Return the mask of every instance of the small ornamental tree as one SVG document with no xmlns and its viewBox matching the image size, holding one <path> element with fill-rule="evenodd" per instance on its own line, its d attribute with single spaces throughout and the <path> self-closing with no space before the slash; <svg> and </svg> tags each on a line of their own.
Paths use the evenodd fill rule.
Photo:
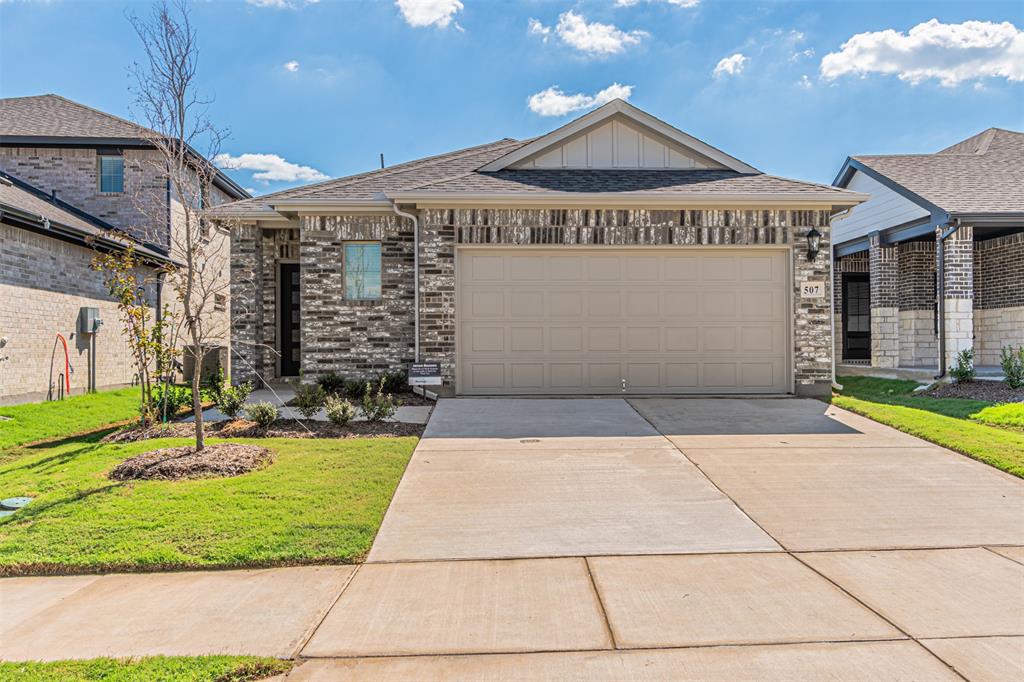
<svg viewBox="0 0 1024 682">
<path fill-rule="evenodd" d="M 168 370 L 173 364 L 175 355 L 172 331 L 175 326 L 172 312 L 166 307 L 160 316 L 154 316 L 153 307 L 149 299 L 149 293 L 156 285 L 159 271 L 140 262 L 133 247 L 129 244 L 122 252 L 97 252 L 92 261 L 92 268 L 102 273 L 105 285 L 118 307 L 122 325 L 121 332 L 130 351 L 140 384 L 140 418 L 143 426 L 148 427 L 158 420 L 163 410 L 157 399 L 156 384 L 167 381 Z M 165 387 L 159 395 L 167 395 Z"/>
</svg>

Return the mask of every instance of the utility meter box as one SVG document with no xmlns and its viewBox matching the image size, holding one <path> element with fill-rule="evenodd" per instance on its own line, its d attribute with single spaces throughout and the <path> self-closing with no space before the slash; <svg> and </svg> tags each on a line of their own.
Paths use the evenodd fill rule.
<svg viewBox="0 0 1024 682">
<path fill-rule="evenodd" d="M 83 334 L 91 334 L 97 332 L 102 324 L 102 321 L 99 316 L 99 309 L 95 307 L 80 307 L 78 331 Z"/>
</svg>

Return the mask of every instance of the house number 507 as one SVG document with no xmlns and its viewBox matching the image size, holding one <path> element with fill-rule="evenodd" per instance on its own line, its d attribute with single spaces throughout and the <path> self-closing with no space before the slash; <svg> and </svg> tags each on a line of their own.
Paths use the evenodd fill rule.
<svg viewBox="0 0 1024 682">
<path fill-rule="evenodd" d="M 801 285 L 801 298 L 823 298 L 825 295 L 825 286 L 824 282 L 818 281 L 808 281 Z"/>
</svg>

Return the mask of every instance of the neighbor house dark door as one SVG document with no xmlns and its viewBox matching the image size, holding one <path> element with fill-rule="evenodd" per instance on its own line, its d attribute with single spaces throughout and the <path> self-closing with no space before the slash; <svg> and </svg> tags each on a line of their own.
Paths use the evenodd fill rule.
<svg viewBox="0 0 1024 682">
<path fill-rule="evenodd" d="M 298 263 L 281 263 L 280 268 L 280 284 L 278 312 L 279 316 L 279 349 L 281 353 L 280 368 L 281 376 L 290 377 L 300 375 L 300 322 L 301 318 L 300 301 L 300 272 Z"/>
<path fill-rule="evenodd" d="M 842 292 L 843 358 L 849 360 L 870 360 L 871 355 L 870 322 L 870 288 L 869 275 L 865 273 L 843 273 L 842 278 Z"/>
</svg>

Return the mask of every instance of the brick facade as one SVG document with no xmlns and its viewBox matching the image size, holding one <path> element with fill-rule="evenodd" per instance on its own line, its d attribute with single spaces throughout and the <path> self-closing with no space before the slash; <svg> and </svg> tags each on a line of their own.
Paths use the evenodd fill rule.
<svg viewBox="0 0 1024 682">
<path fill-rule="evenodd" d="M 122 334 L 118 308 L 107 292 L 101 274 L 91 270 L 90 265 L 94 253 L 91 249 L 7 225 L 0 225 L 0 303 L 10 303 L 0 306 L 0 336 L 8 341 L 0 350 L 0 403 L 45 399 L 52 384 L 56 390 L 58 375 L 64 368 L 63 346 L 54 347 L 59 332 L 67 339 L 71 366 L 71 390 L 75 395 L 88 389 L 90 368 L 95 360 L 95 381 L 98 389 L 130 384 L 137 373 Z M 93 349 L 90 337 L 78 334 L 77 324 L 80 307 L 97 307 L 104 324 L 96 335 L 95 358 L 90 357 Z M 155 288 L 149 295 L 155 302 Z"/>
<path fill-rule="evenodd" d="M 831 358 L 828 293 L 821 299 L 800 299 L 799 287 L 808 280 L 829 281 L 828 245 L 829 215 L 823 211 L 713 211 L 597 210 L 427 209 L 420 211 L 421 358 L 440 362 L 447 386 L 455 385 L 455 248 L 457 244 L 635 245 L 668 246 L 733 245 L 783 245 L 791 248 L 796 316 L 793 328 L 794 377 L 800 393 L 825 393 L 830 385 Z M 392 216 L 308 216 L 301 219 L 300 244 L 302 295 L 302 375 L 311 379 L 333 370 L 348 376 L 369 376 L 388 369 L 404 370 L 413 357 L 413 238 L 411 222 Z M 273 376 L 273 369 L 257 352 L 246 351 L 243 345 L 274 344 L 273 330 L 268 328 L 267 319 L 277 319 L 268 274 L 281 259 L 279 247 L 267 248 L 268 241 L 281 239 L 273 230 L 235 229 L 233 243 L 233 296 L 262 301 L 262 305 L 239 305 L 235 320 L 236 353 L 249 353 L 266 376 Z M 374 303 L 344 301 L 342 243 L 353 240 L 381 240 L 384 271 L 382 301 Z M 807 262 L 805 235 L 812 226 L 822 232 L 822 251 L 814 262 Z M 242 283 L 253 280 L 258 272 L 264 273 L 258 286 Z M 239 381 L 247 376 L 235 371 Z"/>
<path fill-rule="evenodd" d="M 871 316 L 871 366 L 886 368 L 893 368 L 899 366 L 900 348 L 900 329 L 898 296 L 898 249 L 894 246 L 880 244 L 879 235 L 875 234 L 870 237 L 869 257 Z"/>
<path fill-rule="evenodd" d="M 959 351 L 974 347 L 973 309 L 974 287 L 974 254 L 973 227 L 963 226 L 944 241 L 944 285 L 945 345 L 947 366 L 952 366 Z"/>
<path fill-rule="evenodd" d="M 1024 232 L 976 242 L 974 253 L 974 331 L 976 364 L 998 366 L 1002 347 L 1024 345 Z"/>
</svg>

